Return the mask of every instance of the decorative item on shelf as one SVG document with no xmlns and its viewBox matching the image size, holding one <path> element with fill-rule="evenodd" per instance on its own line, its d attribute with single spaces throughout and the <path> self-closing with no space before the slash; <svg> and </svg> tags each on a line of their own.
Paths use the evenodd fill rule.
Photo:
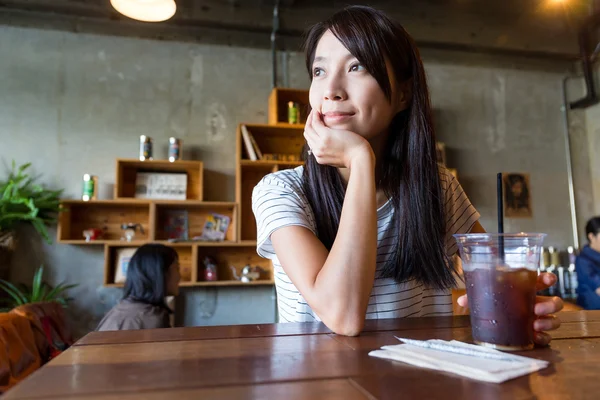
<svg viewBox="0 0 600 400">
<path fill-rule="evenodd" d="M 263 159 L 263 155 L 255 139 L 252 134 L 248 130 L 246 125 L 241 125 L 241 130 L 247 155 L 250 160 L 254 161 Z"/>
<path fill-rule="evenodd" d="M 246 283 L 254 281 L 259 279 L 261 274 L 266 271 L 259 266 L 253 266 L 247 265 L 242 268 L 241 275 L 238 276 L 236 267 L 230 266 L 233 275 L 236 280 Z"/>
<path fill-rule="evenodd" d="M 122 224 L 121 227 L 124 236 L 121 237 L 121 240 L 124 241 L 131 242 L 135 236 L 138 227 L 140 228 L 140 232 L 143 234 L 145 233 L 142 225 L 138 223 L 129 223 L 125 224 Z"/>
<path fill-rule="evenodd" d="M 137 248 L 120 248 L 116 250 L 116 264 L 114 270 L 114 283 L 124 283 L 126 279 L 128 265 Z"/>
<path fill-rule="evenodd" d="M 182 140 L 174 137 L 170 137 L 169 140 L 169 144 L 168 159 L 170 162 L 174 162 L 181 159 L 182 145 Z"/>
<path fill-rule="evenodd" d="M 84 230 L 82 234 L 85 239 L 86 242 L 90 242 L 101 239 L 103 235 L 104 231 L 102 229 L 98 228 L 90 228 L 85 230 Z"/>
<path fill-rule="evenodd" d="M 188 210 L 166 210 L 164 217 L 164 226 L 163 228 L 168 240 L 173 242 L 176 241 L 188 241 Z"/>
<path fill-rule="evenodd" d="M 263 156 L 264 160 L 275 161 L 279 161 L 296 162 L 300 161 L 300 156 L 296 154 L 264 154 Z"/>
<path fill-rule="evenodd" d="M 135 198 L 154 199 L 177 200 L 185 200 L 187 193 L 187 174 L 183 173 L 171 173 L 139 172 L 136 174 L 135 193 Z"/>
<path fill-rule="evenodd" d="M 218 280 L 217 271 L 217 267 L 216 262 L 214 258 L 210 256 L 205 256 L 205 257 L 203 261 L 203 269 L 204 281 L 216 281 Z"/>
<path fill-rule="evenodd" d="M 299 124 L 300 122 L 300 107 L 299 103 L 291 101 L 289 101 L 288 104 L 288 123 L 291 124 Z"/>
<path fill-rule="evenodd" d="M 83 176 L 82 199 L 84 201 L 97 200 L 98 184 L 98 177 L 94 175 L 84 174 Z"/>
<path fill-rule="evenodd" d="M 153 158 L 153 139 L 145 135 L 141 135 L 140 137 L 140 141 L 139 156 L 140 161 L 152 160 Z"/>
<path fill-rule="evenodd" d="M 224 240 L 231 220 L 229 216 L 214 213 L 210 213 L 208 216 L 204 225 L 202 234 L 200 239 L 206 241 L 222 241 Z"/>
</svg>

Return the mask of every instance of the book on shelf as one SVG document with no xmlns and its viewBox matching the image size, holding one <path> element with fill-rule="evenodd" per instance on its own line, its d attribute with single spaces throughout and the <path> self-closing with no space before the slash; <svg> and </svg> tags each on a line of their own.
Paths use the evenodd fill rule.
<svg viewBox="0 0 600 400">
<path fill-rule="evenodd" d="M 245 125 L 241 125 L 241 130 L 243 138 L 246 151 L 250 160 L 255 161 L 262 159 L 263 157 L 262 153 L 259 148 L 253 136 L 249 131 Z"/>
</svg>

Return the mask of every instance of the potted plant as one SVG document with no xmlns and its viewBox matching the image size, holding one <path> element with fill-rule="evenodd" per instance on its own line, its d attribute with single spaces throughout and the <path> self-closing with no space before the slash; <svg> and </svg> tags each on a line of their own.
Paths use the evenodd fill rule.
<svg viewBox="0 0 600 400">
<path fill-rule="evenodd" d="M 15 228 L 21 224 L 31 224 L 47 243 L 52 243 L 47 230 L 47 226 L 53 225 L 56 221 L 57 214 L 60 209 L 60 196 L 63 190 L 49 190 L 36 183 L 36 177 L 32 177 L 28 172 L 31 162 L 17 167 L 13 159 L 12 169 L 6 181 L 0 181 L 0 278 L 6 278 L 10 262 L 10 258 L 15 247 Z"/>
<path fill-rule="evenodd" d="M 27 304 L 46 302 L 57 302 L 66 308 L 68 303 L 73 298 L 65 297 L 65 292 L 70 289 L 77 286 L 76 284 L 68 285 L 61 283 L 53 288 L 42 280 L 44 267 L 40 266 L 34 276 L 31 288 L 24 285 L 17 286 L 5 280 L 0 279 L 0 288 L 10 296 L 6 301 L 8 308 L 1 308 L 0 311 L 8 311 L 13 308 Z"/>
</svg>

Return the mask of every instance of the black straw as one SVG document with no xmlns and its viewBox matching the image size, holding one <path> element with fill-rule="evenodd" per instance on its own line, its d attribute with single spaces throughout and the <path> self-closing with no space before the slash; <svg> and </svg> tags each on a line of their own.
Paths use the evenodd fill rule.
<svg viewBox="0 0 600 400">
<path fill-rule="evenodd" d="M 498 229 L 498 234 L 504 234 L 503 213 L 503 177 L 502 173 L 497 173 L 497 207 Z M 505 254 L 504 247 L 504 239 L 501 235 L 499 238 L 499 255 L 504 263 Z"/>
</svg>

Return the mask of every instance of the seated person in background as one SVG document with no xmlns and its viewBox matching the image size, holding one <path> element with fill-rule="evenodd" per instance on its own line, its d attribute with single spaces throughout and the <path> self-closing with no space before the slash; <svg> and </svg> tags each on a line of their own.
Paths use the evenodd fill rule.
<svg viewBox="0 0 600 400">
<path fill-rule="evenodd" d="M 165 296 L 174 296 L 178 294 L 180 276 L 178 255 L 174 249 L 160 244 L 148 244 L 140 247 L 133 255 L 128 266 L 123 298 L 115 307 L 110 310 L 100 323 L 96 330 L 103 331 L 164 328 L 170 328 L 169 316 L 170 311 L 165 302 Z"/>
<path fill-rule="evenodd" d="M 576 267 L 578 282 L 578 293 L 577 304 L 586 309 L 600 309 L 600 215 L 590 219 L 586 225 L 586 234 L 589 244 L 584 247 L 576 260 Z"/>
</svg>

